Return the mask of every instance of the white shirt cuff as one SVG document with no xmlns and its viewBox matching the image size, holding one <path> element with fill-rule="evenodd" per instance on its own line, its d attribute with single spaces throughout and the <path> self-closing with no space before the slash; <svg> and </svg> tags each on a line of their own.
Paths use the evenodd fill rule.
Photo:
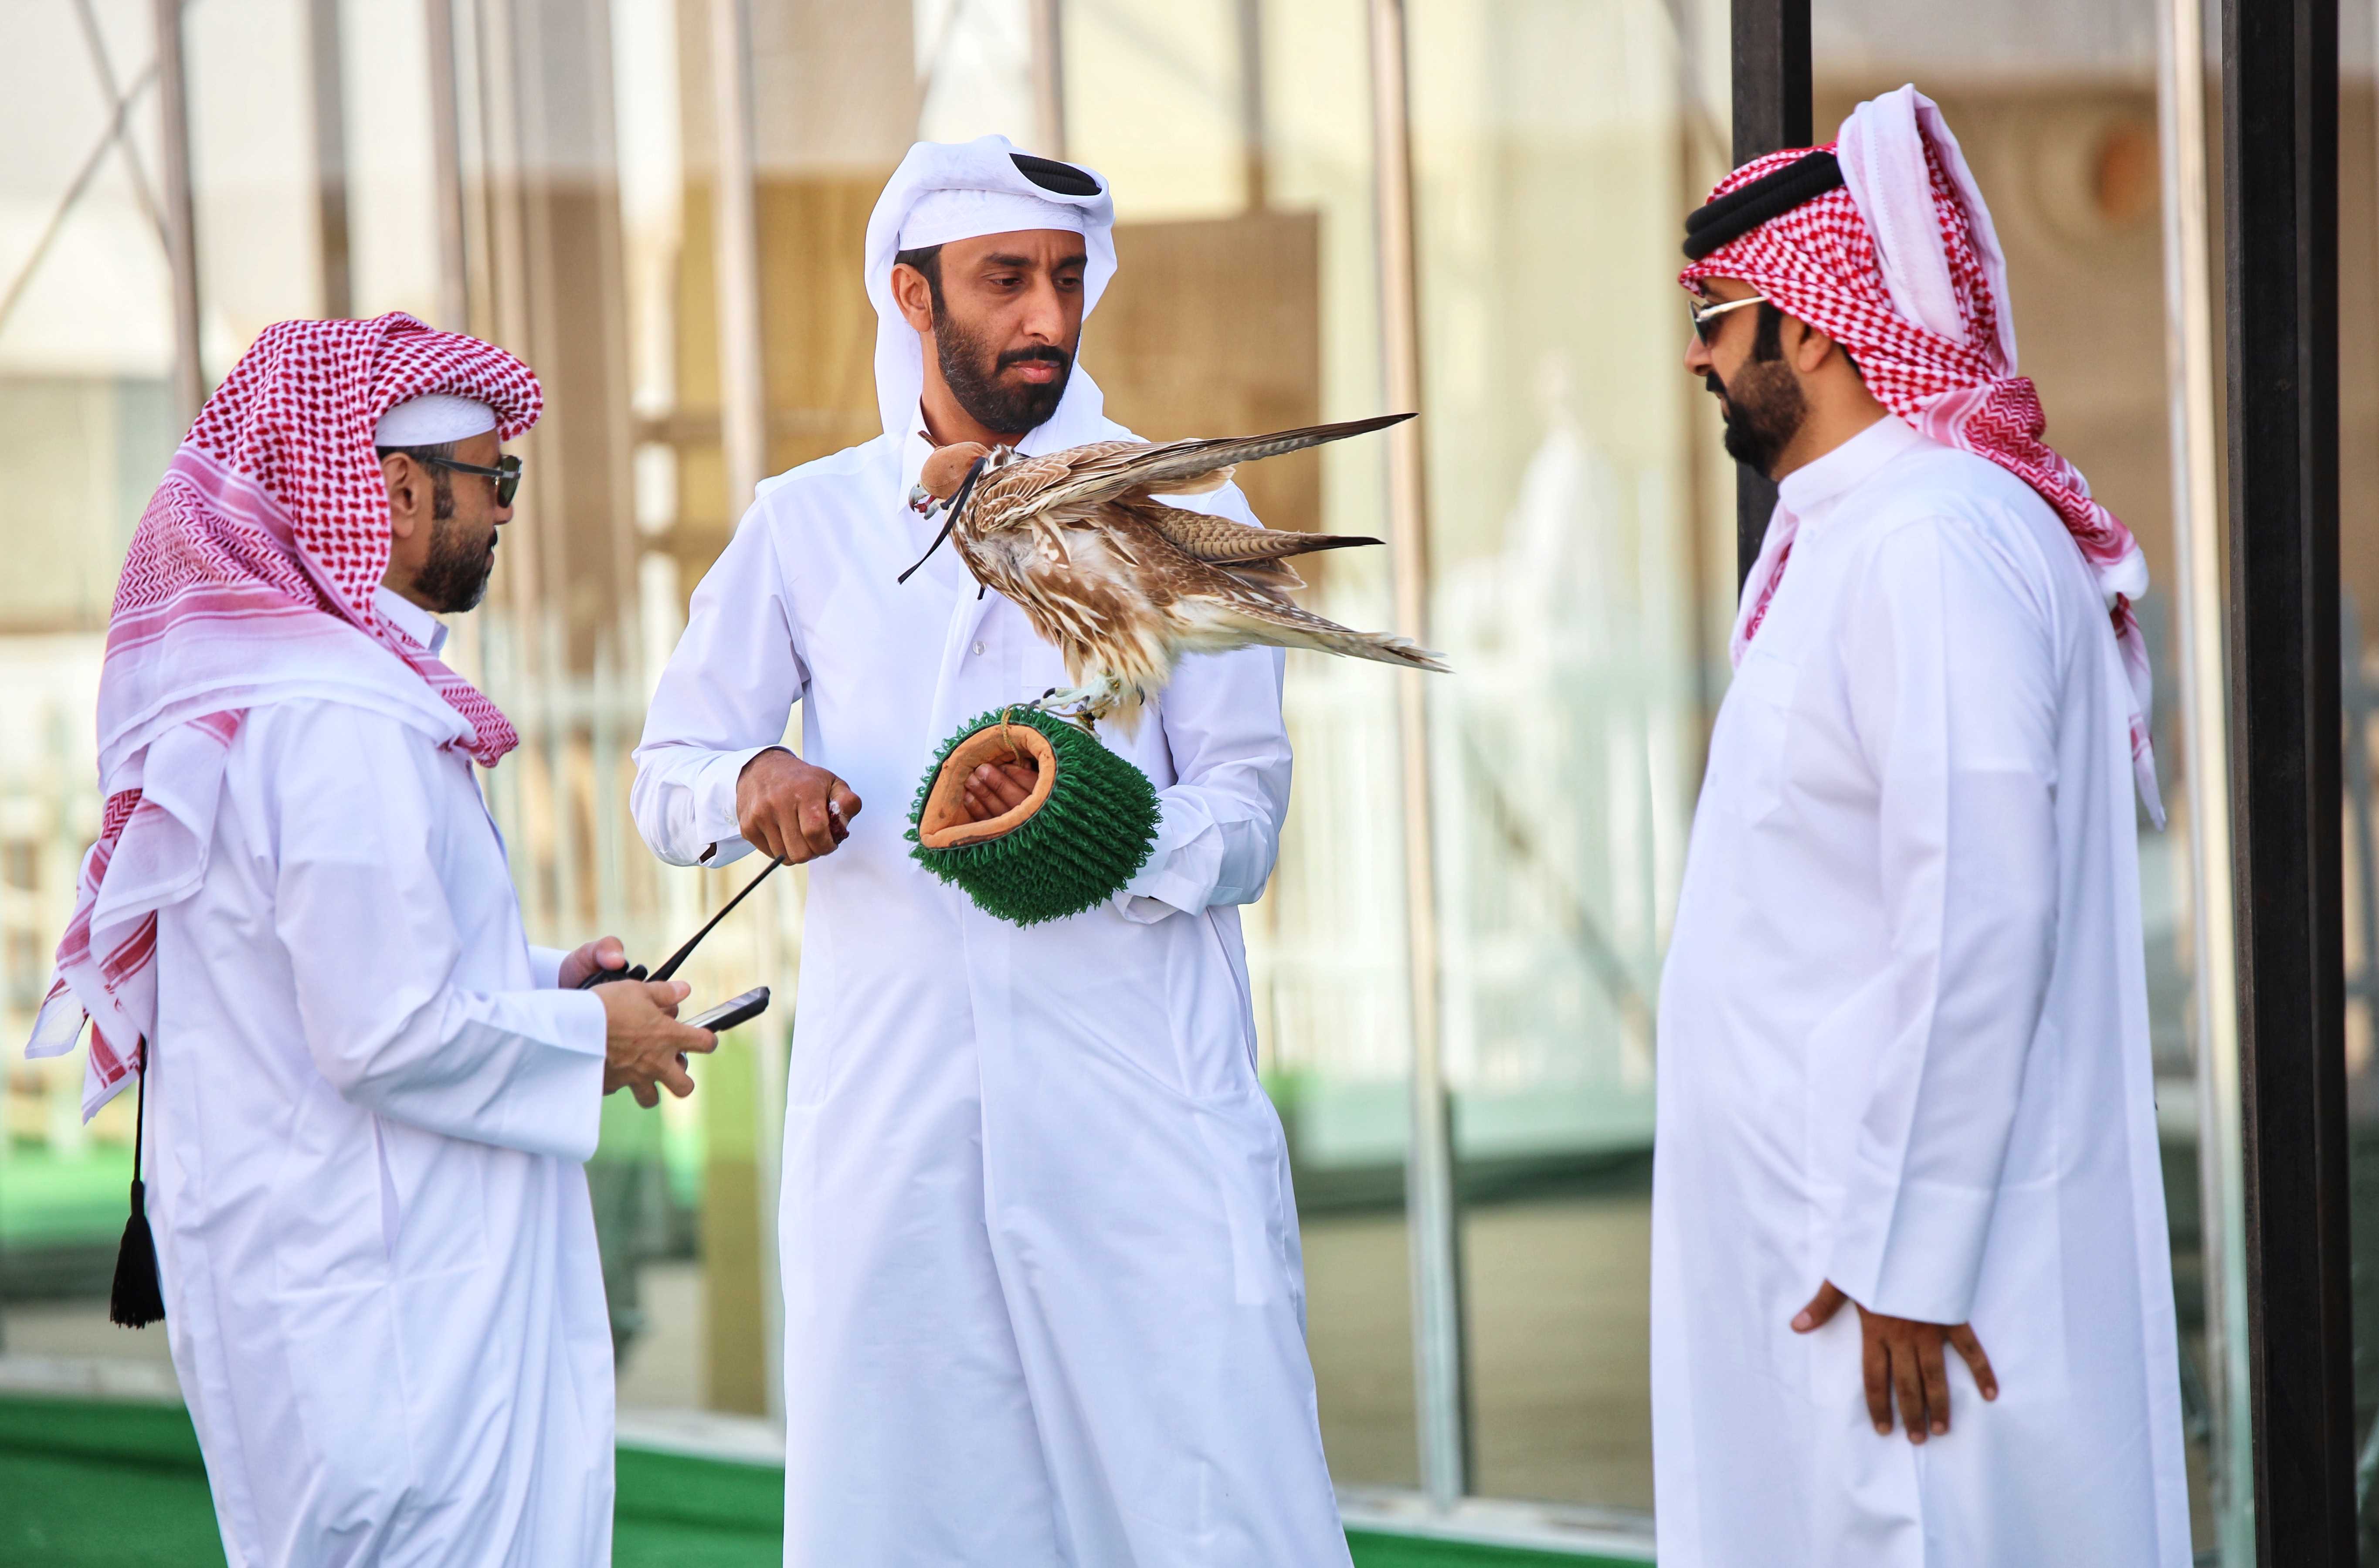
<svg viewBox="0 0 2379 1568">
<path fill-rule="evenodd" d="M 768 750 L 791 751 L 780 743 L 718 754 L 704 764 L 694 787 L 694 825 L 699 840 L 709 847 L 702 859 L 717 864 L 737 857 L 744 848 L 737 808 L 737 788 L 743 769 L 753 758 Z"/>
<path fill-rule="evenodd" d="M 1194 849 L 1204 825 L 1183 826 L 1183 814 L 1160 795 L 1160 820 L 1154 844 L 1139 872 L 1112 898 L 1112 907 L 1126 919 L 1141 924 L 1153 924 L 1176 913 L 1197 913 L 1210 903 L 1214 879 L 1198 872 Z"/>
<path fill-rule="evenodd" d="M 530 967 L 535 985 L 542 989 L 560 988 L 560 967 L 568 956 L 568 950 L 530 945 L 529 948 Z"/>
</svg>

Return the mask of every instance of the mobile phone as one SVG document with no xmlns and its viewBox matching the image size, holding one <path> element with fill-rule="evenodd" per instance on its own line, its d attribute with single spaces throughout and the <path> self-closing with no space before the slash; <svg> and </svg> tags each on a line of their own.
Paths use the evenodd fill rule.
<svg viewBox="0 0 2379 1568">
<path fill-rule="evenodd" d="M 766 1010 L 770 1001 L 770 988 L 762 984 L 684 1021 L 694 1027 L 719 1032 L 723 1032 L 751 1019 Z"/>
</svg>

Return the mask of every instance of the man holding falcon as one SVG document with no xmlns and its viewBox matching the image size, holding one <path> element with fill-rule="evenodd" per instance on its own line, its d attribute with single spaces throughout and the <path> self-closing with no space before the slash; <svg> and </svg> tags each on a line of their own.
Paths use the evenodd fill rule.
<svg viewBox="0 0 2379 1568">
<path fill-rule="evenodd" d="M 1238 911 L 1269 878 L 1290 779 L 1274 649 L 1187 656 L 1134 723 L 1098 730 L 1155 786 L 1162 819 L 1147 862 L 1109 901 L 1027 929 L 991 917 L 911 859 L 904 813 L 934 749 L 964 720 L 1069 684 L 1066 660 L 1013 600 L 983 587 L 912 497 L 935 450 L 964 441 L 1033 457 L 1128 438 L 1073 356 L 1114 266 L 1109 191 L 1091 171 L 1023 154 L 997 137 L 912 148 L 870 218 L 866 253 L 882 436 L 768 481 L 693 599 L 689 626 L 653 697 L 631 804 L 645 839 L 668 862 L 723 864 L 755 850 L 812 865 L 783 1152 L 779 1224 L 785 1304 L 788 1564 L 1342 1565 L 1349 1560 L 1321 1447 L 1285 1139 L 1260 1081 Z M 976 816 L 1015 806 L 1032 783 L 985 766 Z M 1252 525 L 1240 494 L 1226 484 L 1168 503 Z M 793 705 L 803 712 L 800 755 L 781 746 Z"/>
</svg>

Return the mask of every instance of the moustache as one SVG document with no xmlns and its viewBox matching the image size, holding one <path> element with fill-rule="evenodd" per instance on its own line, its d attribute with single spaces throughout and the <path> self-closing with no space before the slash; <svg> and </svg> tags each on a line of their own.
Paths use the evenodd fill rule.
<svg viewBox="0 0 2379 1568">
<path fill-rule="evenodd" d="M 1054 345 L 1034 345 L 1030 347 L 1004 352 L 995 360 L 995 374 L 1016 365 L 1035 361 L 1047 361 L 1063 369 L 1070 365 L 1070 356 L 1066 351 Z"/>
</svg>

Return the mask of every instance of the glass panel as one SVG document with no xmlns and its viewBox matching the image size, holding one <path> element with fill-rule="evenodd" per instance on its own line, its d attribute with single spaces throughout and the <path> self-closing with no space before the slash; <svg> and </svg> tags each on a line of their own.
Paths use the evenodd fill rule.
<svg viewBox="0 0 2379 1568">
<path fill-rule="evenodd" d="M 1068 150 L 1113 181 L 1118 211 L 1118 276 L 1086 335 L 1084 362 L 1100 380 L 1113 415 L 1152 439 L 1247 432 L 1375 414 L 1381 405 L 1365 16 L 1358 4 L 1117 1 L 1067 9 Z M 1409 1123 L 1400 812 L 1393 681 L 1375 665 L 1292 653 L 1284 698 L 1298 772 L 1277 870 L 1262 900 L 1244 912 L 1263 1072 L 1289 1137 L 1304 1249 L 1309 1329 L 1326 1453 L 1342 1486 L 1416 1485 L 1412 1342 L 1403 1171 Z M 1385 532 L 1383 452 L 1374 439 L 1245 466 L 1238 478 L 1268 525 L 1374 537 Z M 1385 551 L 1354 550 L 1300 559 L 1307 606 L 1349 625 L 1390 624 Z"/>
<path fill-rule="evenodd" d="M 76 1366 L 111 1357 L 125 1392 L 172 1391 L 163 1335 L 130 1335 L 106 1323 L 104 1306 L 131 1169 L 133 1101 L 120 1096 L 87 1127 L 79 1117 L 83 1056 L 28 1062 L 20 1051 L 50 982 L 54 948 L 71 911 L 82 854 L 100 826 L 91 714 L 100 649 L 125 546 L 181 432 L 170 387 L 174 336 L 167 269 L 154 211 L 161 172 L 149 5 L 119 0 L 92 6 L 87 30 L 72 6 L 12 11 L 0 60 L 0 139 L 13 151 L 0 164 L 0 486 L 11 498 L 4 531 L 12 568 L 0 581 L 0 1350 Z M 119 92 L 129 97 L 122 140 L 110 139 Z"/>
<path fill-rule="evenodd" d="M 1708 109 L 1685 98 L 1674 11 L 1657 3 L 1521 6 L 1423 0 L 1411 9 L 1414 122 L 1428 400 L 1432 638 L 1461 674 L 1432 688 L 1448 1075 L 1455 1093 L 1477 1492 L 1650 1509 L 1648 1305 L 1654 995 L 1700 766 L 1713 590 L 1731 582 L 1731 489 L 1712 487 L 1700 389 L 1680 370 L 1683 328 L 1669 259 L 1680 214 L 1719 170 Z"/>
<path fill-rule="evenodd" d="M 1723 4 L 1415 2 L 1410 16 L 1436 637 L 1465 675 L 1431 688 L 1448 1061 L 1456 1098 L 1479 1492 L 1648 1508 L 1645 1282 L 1654 991 L 1733 602 L 1732 478 L 1681 348 L 1670 279 L 1677 219 L 1724 166 Z M 514 715 L 525 745 L 489 782 L 537 941 L 617 929 L 641 957 L 666 949 L 741 878 L 659 872 L 626 823 L 627 759 L 650 678 L 731 525 L 721 464 L 707 8 L 670 0 L 455 0 L 459 165 L 440 169 L 426 8 L 344 0 L 327 56 L 305 0 L 188 8 L 204 368 L 218 377 L 265 323 L 346 300 L 357 313 L 467 301 L 469 325 L 529 357 L 549 394 L 494 600 L 462 624 L 455 659 Z M 88 718 L 104 615 L 124 542 L 180 431 L 168 392 L 172 308 L 151 208 L 161 175 L 146 3 L 100 0 L 94 50 L 69 6 L 28 9 L 1 60 L 0 467 L 18 571 L 0 583 L 0 1029 L 23 1038 L 96 816 Z M 1221 432 L 1375 413 L 1382 403 L 1365 7 L 1352 0 L 1110 0 L 1066 7 L 1068 150 L 1116 179 L 1123 271 L 1085 351 L 1119 416 L 1153 437 Z M 1404 1193 L 1409 1088 L 1393 683 L 1373 667 L 1295 656 L 1286 694 L 1299 776 L 1277 875 L 1247 921 L 1264 1072 L 1292 1138 L 1322 1424 L 1342 1482 L 1407 1487 L 1417 1478 Z M 1914 74 L 1943 103 L 1996 205 L 2028 352 L 2059 443 L 2136 531 L 2169 585 L 2151 0 L 1935 9 L 1820 0 L 1817 125 Z M 843 9 L 755 0 L 751 8 L 771 470 L 870 435 L 869 316 L 849 265 L 876 187 L 912 135 L 1035 134 L 1026 6 L 942 0 Z M 594 1175 L 626 1407 L 767 1408 L 776 1333 L 767 1236 L 786 1008 L 731 1043 L 694 1101 L 646 1118 L 611 1106 Z M 11 1350 L 163 1358 L 163 1339 L 106 1330 L 99 1309 L 128 1166 L 128 1102 L 84 1128 L 75 1114 L 79 1062 L 26 1065 L 0 1042 L 0 1287 Z M 2202 1293 L 2191 1019 L 2190 788 L 2175 723 L 2170 600 L 2141 606 L 2158 665 L 2157 737 L 2174 827 L 2142 838 L 2143 895 L 2193 1465 L 2202 1465 Z M 1249 493 L 1273 524 L 1373 535 L 1386 513 L 1379 445 L 1357 442 L 1250 469 Z M 800 945 L 798 877 L 780 878 L 690 976 L 706 995 L 790 973 Z M 2356 1149 L 2373 1120 L 2368 790 L 2353 793 L 2347 837 Z M 1355 551 L 1308 569 L 1314 609 L 1358 626 L 1389 623 L 1385 553 Z M 2348 267 L 2372 247 L 2370 77 L 2348 89 L 2342 169 Z M 2379 394 L 2346 359 L 2346 514 L 2361 517 L 2379 443 L 2353 439 Z M 2379 599 L 2349 522 L 2345 589 L 2366 663 Z M 126 151 L 106 149 L 112 85 L 136 89 Z M 2349 56 L 2368 71 L 2369 29 L 2355 11 Z M 2347 332 L 2372 308 L 2346 290 Z"/>
</svg>

